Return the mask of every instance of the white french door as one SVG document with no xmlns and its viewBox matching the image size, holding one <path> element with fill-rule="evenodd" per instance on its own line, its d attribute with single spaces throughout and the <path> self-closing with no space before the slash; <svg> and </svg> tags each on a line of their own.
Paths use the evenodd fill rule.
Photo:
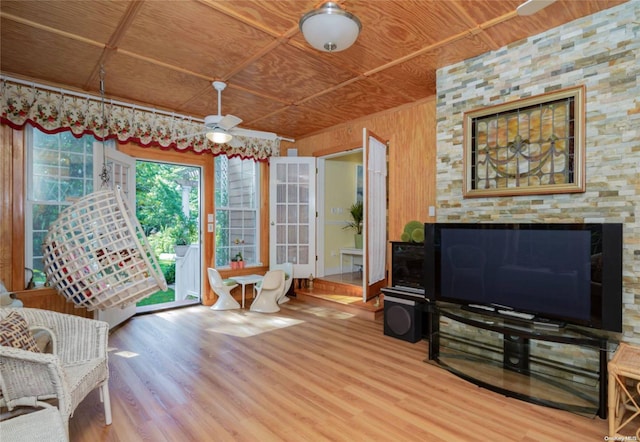
<svg viewBox="0 0 640 442">
<path fill-rule="evenodd" d="M 134 158 L 116 150 L 113 142 L 107 143 L 106 149 L 102 142 L 94 142 L 94 159 L 93 163 L 94 189 L 99 190 L 107 188 L 114 189 L 119 185 L 126 199 L 126 203 L 135 211 L 136 199 L 135 180 L 136 166 Z M 134 303 L 122 308 L 115 308 L 100 310 L 96 310 L 94 318 L 108 322 L 111 328 L 115 327 L 133 316 L 136 312 L 136 305 Z M 102 180 L 103 166 L 106 161 L 106 169 L 109 178 L 108 182 L 104 186 Z"/>
<path fill-rule="evenodd" d="M 387 212 L 387 172 L 386 143 L 380 138 L 365 128 L 363 132 L 364 204 L 363 252 L 363 298 L 364 302 L 378 295 L 382 287 L 386 284 Z"/>
<path fill-rule="evenodd" d="M 310 274 L 316 275 L 315 267 L 316 263 L 316 196 L 315 157 L 271 157 L 270 163 L 270 265 L 289 262 L 293 264 L 295 278 L 308 278 Z"/>
</svg>

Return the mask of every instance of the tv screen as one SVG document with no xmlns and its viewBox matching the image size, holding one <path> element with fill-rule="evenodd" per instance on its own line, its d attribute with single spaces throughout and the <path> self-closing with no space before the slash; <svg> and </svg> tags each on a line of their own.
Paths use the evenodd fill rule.
<svg viewBox="0 0 640 442">
<path fill-rule="evenodd" d="M 426 275 L 426 296 L 436 300 L 475 306 L 487 306 L 503 311 L 529 314 L 532 319 L 551 320 L 621 332 L 622 320 L 622 224 L 479 224 L 437 223 L 425 225 Z"/>
</svg>

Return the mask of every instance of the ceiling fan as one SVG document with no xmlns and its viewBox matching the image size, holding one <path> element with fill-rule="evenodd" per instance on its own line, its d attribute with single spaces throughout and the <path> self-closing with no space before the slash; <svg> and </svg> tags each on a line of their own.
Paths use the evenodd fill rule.
<svg viewBox="0 0 640 442">
<path fill-rule="evenodd" d="M 536 13 L 550 5 L 557 0 L 528 0 L 518 6 L 516 10 L 518 15 L 523 16 L 527 16 L 532 15 Z"/>
<path fill-rule="evenodd" d="M 234 136 L 238 136 L 258 138 L 269 140 L 275 140 L 281 137 L 274 133 L 247 129 L 236 127 L 244 120 L 231 114 L 223 116 L 221 112 L 221 93 L 226 88 L 227 84 L 221 81 L 213 81 L 212 86 L 217 91 L 218 97 L 218 113 L 215 115 L 209 115 L 204 118 L 204 130 L 198 133 L 186 136 L 187 137 L 205 134 L 206 138 L 215 143 L 220 144 L 228 143 L 232 142 Z"/>
</svg>

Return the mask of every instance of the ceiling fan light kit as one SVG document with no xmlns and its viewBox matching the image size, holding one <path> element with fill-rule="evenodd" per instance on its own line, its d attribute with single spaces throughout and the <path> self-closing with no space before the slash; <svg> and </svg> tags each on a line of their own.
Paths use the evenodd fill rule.
<svg viewBox="0 0 640 442">
<path fill-rule="evenodd" d="M 344 10 L 336 2 L 326 2 L 319 8 L 308 12 L 299 20 L 299 27 L 305 39 L 311 46 L 320 51 L 327 52 L 338 52 L 349 48 L 356 40 L 362 27 L 360 20 L 353 14 Z"/>
<path fill-rule="evenodd" d="M 211 141 L 217 144 L 224 144 L 229 142 L 234 137 L 222 128 L 214 128 L 213 130 L 206 133 L 206 137 Z"/>
</svg>

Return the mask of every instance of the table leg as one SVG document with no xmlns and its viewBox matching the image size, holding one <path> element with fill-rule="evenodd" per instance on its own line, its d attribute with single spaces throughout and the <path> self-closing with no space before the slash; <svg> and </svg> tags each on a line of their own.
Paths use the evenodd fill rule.
<svg viewBox="0 0 640 442">
<path fill-rule="evenodd" d="M 243 310 L 245 306 L 245 290 L 246 284 L 242 284 L 242 306 Z"/>
<path fill-rule="evenodd" d="M 616 391 L 617 387 L 616 382 L 616 377 L 614 373 L 610 370 L 608 374 L 608 421 L 609 437 L 615 437 L 616 430 L 615 427 L 616 426 L 615 422 L 616 418 L 615 419 L 617 404 Z"/>
</svg>

